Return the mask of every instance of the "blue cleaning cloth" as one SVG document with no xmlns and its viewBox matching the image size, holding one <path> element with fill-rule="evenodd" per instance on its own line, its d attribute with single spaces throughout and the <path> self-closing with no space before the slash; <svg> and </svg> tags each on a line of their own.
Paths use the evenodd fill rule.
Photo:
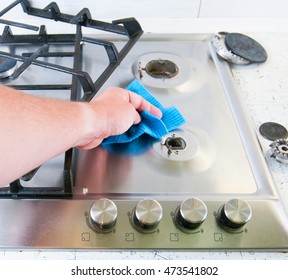
<svg viewBox="0 0 288 280">
<path fill-rule="evenodd" d="M 132 125 L 129 130 L 124 133 L 120 135 L 111 136 L 103 140 L 102 145 L 118 143 L 127 143 L 132 141 L 144 134 L 147 134 L 157 139 L 161 138 L 169 132 L 175 129 L 180 126 L 186 122 L 184 118 L 177 108 L 173 106 L 165 108 L 156 98 L 152 96 L 150 92 L 136 79 L 125 88 L 138 94 L 155 106 L 159 108 L 162 112 L 162 118 L 160 119 L 151 114 L 147 111 L 141 112 L 141 122 L 136 125 Z"/>
</svg>

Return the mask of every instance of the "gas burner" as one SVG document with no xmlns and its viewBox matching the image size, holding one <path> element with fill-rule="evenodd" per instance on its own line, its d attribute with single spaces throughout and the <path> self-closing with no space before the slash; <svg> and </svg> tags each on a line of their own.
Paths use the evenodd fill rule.
<svg viewBox="0 0 288 280">
<path fill-rule="evenodd" d="M 186 163 L 190 173 L 192 171 L 197 172 L 201 172 L 209 168 L 213 163 L 215 159 L 216 150 L 215 147 L 211 141 L 209 135 L 203 131 L 198 129 L 185 127 L 185 129 L 178 129 L 170 133 L 163 137 L 160 142 L 156 142 L 152 145 L 155 152 L 159 157 L 161 166 L 164 167 L 162 159 L 164 159 L 169 166 L 172 167 L 179 164 L 183 168 Z"/>
<path fill-rule="evenodd" d="M 270 150 L 270 157 L 271 157 L 275 158 L 278 162 L 288 164 L 288 141 L 283 139 L 278 139 L 270 144 L 271 149 Z"/>
<path fill-rule="evenodd" d="M 212 43 L 216 51 L 221 57 L 230 62 L 237 64 L 245 65 L 250 63 L 251 62 L 247 60 L 237 55 L 227 48 L 227 47 L 225 43 L 226 40 L 225 39 L 228 34 L 227 32 L 218 32 L 212 39 Z"/>
<path fill-rule="evenodd" d="M 191 160 L 196 154 L 199 148 L 199 144 L 196 137 L 192 134 L 184 131 L 177 131 L 167 135 L 163 137 L 160 143 L 155 143 L 154 148 L 158 154 L 159 154 L 164 158 L 173 161 L 184 161 Z"/>
<path fill-rule="evenodd" d="M 162 79 L 168 79 L 172 78 L 178 74 L 179 72 L 179 70 L 176 64 L 171 61 L 167 60 L 157 59 L 159 60 L 153 60 L 147 63 L 146 67 L 143 69 L 139 69 L 139 71 L 145 70 L 143 71 L 145 71 L 151 76 L 155 78 Z"/>
<path fill-rule="evenodd" d="M 270 140 L 274 141 L 278 139 L 284 139 L 288 138 L 288 132 L 286 128 L 280 124 L 279 123 L 271 122 L 267 122 L 260 125 L 262 126 L 259 127 L 259 131 L 262 136 L 267 139 Z"/>
<path fill-rule="evenodd" d="M 267 54 L 265 50 L 258 42 L 251 38 L 246 35 L 241 34 L 237 33 L 228 33 L 225 37 L 225 43 L 227 47 L 227 48 L 235 54 L 253 63 L 261 63 L 266 61 L 267 59 Z"/>
<path fill-rule="evenodd" d="M 3 57 L 0 57 L 0 79 L 4 79 L 7 78 L 13 74 L 13 73 L 17 67 L 17 60 Z"/>
<path fill-rule="evenodd" d="M 154 53 L 148 53 L 141 56 L 133 63 L 132 69 L 134 76 L 144 85 L 149 87 L 158 88 L 173 88 L 184 84 L 191 76 L 191 70 L 188 64 L 182 57 L 169 53 L 164 53 L 156 52 Z"/>
<path fill-rule="evenodd" d="M 212 43 L 216 51 L 221 57 L 230 62 L 237 64 L 241 64 L 243 65 L 251 63 L 261 63 L 267 61 L 267 54 L 264 48 L 257 42 L 253 39 L 243 34 L 235 33 L 220 32 L 212 38 Z"/>
<path fill-rule="evenodd" d="M 186 147 L 186 142 L 182 137 L 178 137 L 174 134 L 173 134 L 170 136 L 166 137 L 162 139 L 161 145 L 162 145 L 166 146 L 168 155 L 170 155 L 174 150 L 176 154 L 178 154 L 180 150 L 184 150 Z"/>
</svg>

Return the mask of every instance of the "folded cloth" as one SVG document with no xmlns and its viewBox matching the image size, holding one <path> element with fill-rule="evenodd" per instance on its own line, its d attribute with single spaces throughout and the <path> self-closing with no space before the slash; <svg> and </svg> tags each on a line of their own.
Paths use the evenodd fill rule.
<svg viewBox="0 0 288 280">
<path fill-rule="evenodd" d="M 158 139 L 185 123 L 185 119 L 177 108 L 173 106 L 164 108 L 161 103 L 154 97 L 151 94 L 136 78 L 135 80 L 126 87 L 126 89 L 138 94 L 155 106 L 159 108 L 162 112 L 162 118 L 160 119 L 156 117 L 147 111 L 141 112 L 141 122 L 136 125 L 132 125 L 129 130 L 124 133 L 120 135 L 111 136 L 103 140 L 102 145 L 108 144 L 119 143 L 126 143 L 130 142 L 134 140 L 145 133 L 153 137 Z"/>
</svg>

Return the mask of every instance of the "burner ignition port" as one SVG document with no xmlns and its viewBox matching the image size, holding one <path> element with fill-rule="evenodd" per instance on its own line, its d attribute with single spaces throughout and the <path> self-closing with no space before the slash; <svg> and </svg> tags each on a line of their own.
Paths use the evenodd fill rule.
<svg viewBox="0 0 288 280">
<path fill-rule="evenodd" d="M 179 69 L 175 63 L 169 60 L 157 59 L 159 60 L 152 60 L 149 62 L 147 64 L 144 70 L 146 70 L 147 73 L 154 78 L 163 79 L 168 79 L 172 78 L 178 74 L 179 70 Z"/>
<path fill-rule="evenodd" d="M 174 134 L 170 135 L 172 136 L 166 138 L 164 142 L 165 143 L 161 142 L 163 143 L 161 144 L 166 146 L 168 150 L 168 154 L 170 154 L 174 151 L 183 150 L 186 148 L 186 143 L 184 139 L 180 137 L 178 137 Z"/>
</svg>

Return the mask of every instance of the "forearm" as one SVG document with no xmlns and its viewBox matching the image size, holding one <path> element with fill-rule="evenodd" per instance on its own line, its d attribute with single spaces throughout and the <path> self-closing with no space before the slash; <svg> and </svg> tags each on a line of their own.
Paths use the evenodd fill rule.
<svg viewBox="0 0 288 280">
<path fill-rule="evenodd" d="M 1 135 L 0 140 L 1 153 L 0 168 L 0 184 L 4 182 L 8 182 L 15 177 L 20 176 L 36 167 L 52 157 L 63 152 L 68 149 L 81 143 L 81 137 L 85 137 L 87 130 L 85 126 L 86 119 L 84 105 L 85 104 L 54 99 L 42 98 L 36 97 L 19 92 L 6 87 L 0 87 L 0 113 L 1 115 L 0 128 Z"/>
<path fill-rule="evenodd" d="M 1 150 L 0 165 L 0 186 L 15 179 L 37 167 L 49 159 L 67 150 L 72 147 L 77 146 L 83 149 L 90 149 L 99 145 L 103 139 L 109 136 L 123 133 L 128 130 L 131 125 L 139 123 L 141 118 L 138 112 L 146 110 L 158 117 L 161 118 L 162 114 L 160 110 L 136 94 L 120 88 L 114 87 L 108 89 L 89 103 L 67 101 L 56 99 L 50 99 L 28 95 L 18 91 L 5 87 L 0 87 L 0 112 L 1 116 L 0 127 L 0 146 Z"/>
</svg>

